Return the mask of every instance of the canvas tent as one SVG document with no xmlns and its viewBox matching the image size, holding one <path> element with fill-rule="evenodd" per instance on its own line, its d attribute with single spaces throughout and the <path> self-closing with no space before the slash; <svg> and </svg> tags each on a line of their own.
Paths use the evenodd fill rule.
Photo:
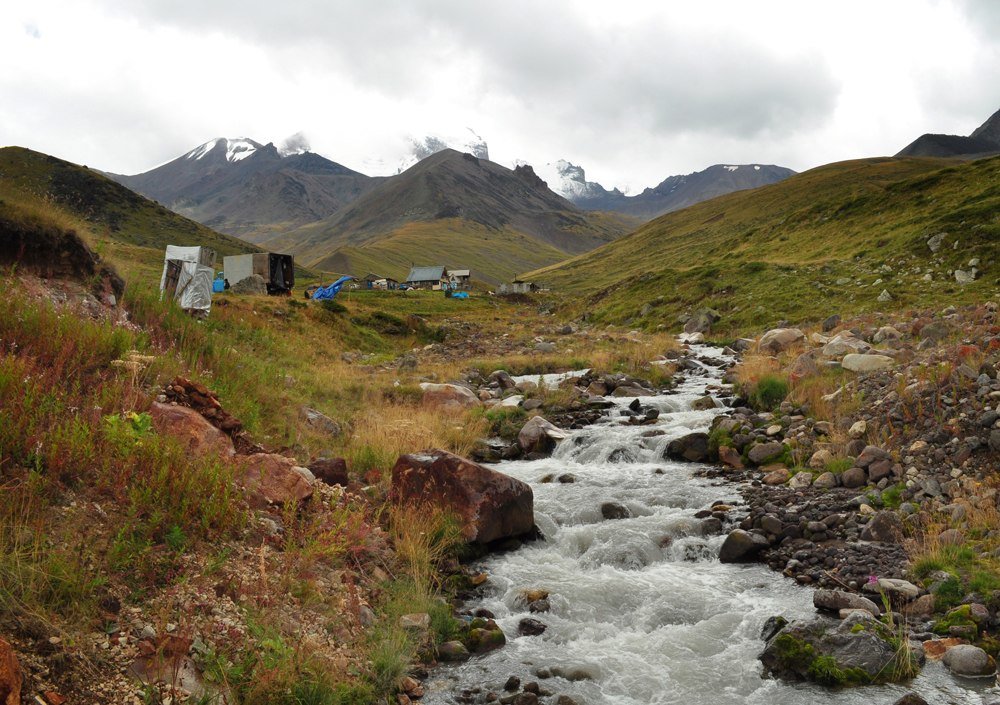
<svg viewBox="0 0 1000 705">
<path fill-rule="evenodd" d="M 211 307 L 212 283 L 214 276 L 215 251 L 209 248 L 199 247 L 184 247 L 170 245 L 166 247 L 164 265 L 160 285 L 161 295 L 165 292 L 179 304 L 186 311 L 198 312 L 207 315 Z"/>
</svg>

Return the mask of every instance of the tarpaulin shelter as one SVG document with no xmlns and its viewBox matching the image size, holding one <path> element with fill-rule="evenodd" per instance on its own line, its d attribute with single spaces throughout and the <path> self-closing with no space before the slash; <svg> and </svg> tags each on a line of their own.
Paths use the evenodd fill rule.
<svg viewBox="0 0 1000 705">
<path fill-rule="evenodd" d="M 315 300 L 320 300 L 333 299 L 341 289 L 343 285 L 347 282 L 355 279 L 355 277 L 349 276 L 343 276 L 331 284 L 325 287 L 319 287 L 312 293 L 311 298 Z"/>
<path fill-rule="evenodd" d="M 214 250 L 200 246 L 187 247 L 168 245 L 166 248 L 164 266 L 160 285 L 161 295 L 165 293 L 176 301 L 186 311 L 206 314 L 210 312 L 216 254 Z"/>
</svg>

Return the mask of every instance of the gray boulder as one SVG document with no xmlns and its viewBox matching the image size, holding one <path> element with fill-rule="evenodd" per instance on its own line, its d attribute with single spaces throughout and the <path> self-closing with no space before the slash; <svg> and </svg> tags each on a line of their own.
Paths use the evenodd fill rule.
<svg viewBox="0 0 1000 705">
<path fill-rule="evenodd" d="M 670 441 L 667 446 L 664 454 L 667 459 L 676 460 L 684 460 L 692 462 L 707 462 L 710 458 L 708 435 L 702 432 L 695 432 Z"/>
<path fill-rule="evenodd" d="M 861 354 L 853 353 L 845 355 L 841 362 L 841 366 L 845 369 L 857 373 L 865 373 L 877 371 L 890 368 L 894 363 L 894 359 L 886 355 L 872 354 Z"/>
<path fill-rule="evenodd" d="M 813 593 L 813 605 L 818 609 L 838 613 L 843 609 L 864 609 L 873 615 L 877 616 L 882 612 L 873 601 L 858 594 L 837 590 L 818 589 Z"/>
<path fill-rule="evenodd" d="M 525 453 L 535 452 L 546 453 L 551 453 L 558 441 L 567 437 L 567 432 L 557 427 L 553 424 L 540 416 L 535 416 L 527 421 L 518 434 L 518 444 Z"/>
<path fill-rule="evenodd" d="M 760 337 L 758 346 L 761 351 L 775 354 L 786 350 L 793 345 L 805 339 L 805 335 L 800 329 L 794 328 L 777 328 L 768 331 Z"/>
<path fill-rule="evenodd" d="M 750 449 L 748 456 L 749 460 L 755 464 L 760 465 L 781 455 L 784 451 L 784 446 L 781 442 L 773 441 L 759 444 Z"/>
<path fill-rule="evenodd" d="M 885 510 L 876 513 L 861 532 L 861 540 L 897 544 L 902 542 L 904 531 L 903 523 L 899 516 L 893 511 Z"/>
<path fill-rule="evenodd" d="M 942 658 L 943 663 L 954 674 L 967 677 L 993 677 L 996 673 L 996 665 L 994 659 L 987 654 L 983 649 L 969 644 L 959 644 L 948 649 Z"/>
<path fill-rule="evenodd" d="M 740 529 L 735 529 L 728 535 L 720 549 L 719 558 L 721 563 L 732 563 L 752 560 L 760 551 L 769 546 L 768 540 L 763 536 Z"/>
</svg>

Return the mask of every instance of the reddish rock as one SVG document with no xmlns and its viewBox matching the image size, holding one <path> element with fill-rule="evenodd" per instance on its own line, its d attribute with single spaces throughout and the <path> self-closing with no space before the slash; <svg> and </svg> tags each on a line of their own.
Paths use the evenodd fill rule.
<svg viewBox="0 0 1000 705">
<path fill-rule="evenodd" d="M 318 480 L 330 485 L 339 485 L 347 487 L 349 482 L 346 460 L 342 458 L 320 458 L 309 464 L 308 468 Z"/>
<path fill-rule="evenodd" d="M 188 407 L 154 402 L 150 409 L 153 426 L 158 433 L 175 437 L 180 441 L 191 454 L 201 456 L 214 454 L 224 458 L 232 457 L 235 452 L 231 439 L 211 424 L 198 412 Z"/>
<path fill-rule="evenodd" d="M 247 456 L 240 456 L 238 463 L 239 467 L 237 479 L 250 493 L 251 503 L 257 506 L 273 504 L 297 503 L 309 498 L 313 491 L 311 484 L 302 473 L 298 471 L 294 460 L 275 454 L 259 453 Z"/>
<path fill-rule="evenodd" d="M 530 485 L 443 450 L 430 450 L 422 453 L 401 456 L 392 471 L 391 478 L 390 501 L 399 504 L 428 505 L 455 513 L 462 521 L 464 538 L 471 543 L 485 544 L 500 539 L 527 534 L 534 528 L 533 495 Z"/>
<path fill-rule="evenodd" d="M 721 446 L 718 448 L 719 460 L 734 469 L 740 470 L 744 468 L 740 454 L 733 448 L 726 446 Z"/>
<path fill-rule="evenodd" d="M 477 395 L 467 388 L 459 385 L 449 384 L 422 383 L 420 386 L 423 391 L 422 401 L 424 405 L 440 408 L 449 411 L 458 411 L 482 405 Z"/>
<path fill-rule="evenodd" d="M 12 646 L 0 636 L 0 705 L 20 705 L 21 701 L 22 673 Z"/>
</svg>

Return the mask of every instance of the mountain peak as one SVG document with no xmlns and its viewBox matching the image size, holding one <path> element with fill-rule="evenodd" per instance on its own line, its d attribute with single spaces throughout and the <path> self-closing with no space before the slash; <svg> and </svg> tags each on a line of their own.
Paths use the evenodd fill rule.
<svg viewBox="0 0 1000 705">
<path fill-rule="evenodd" d="M 998 110 L 970 135 L 971 138 L 985 140 L 1000 145 L 1000 110 Z"/>
<path fill-rule="evenodd" d="M 250 156 L 264 146 L 245 137 L 235 138 L 218 137 L 211 140 L 197 147 L 184 155 L 184 159 L 195 160 L 200 160 L 211 154 L 215 160 L 224 160 L 231 163 L 240 161 Z"/>
</svg>

